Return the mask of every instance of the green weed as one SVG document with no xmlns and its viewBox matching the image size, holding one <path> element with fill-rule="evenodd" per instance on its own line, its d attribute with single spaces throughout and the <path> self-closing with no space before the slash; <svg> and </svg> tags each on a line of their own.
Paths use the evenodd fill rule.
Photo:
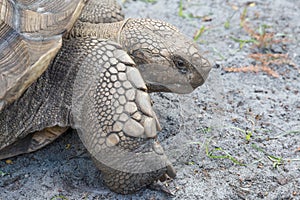
<svg viewBox="0 0 300 200">
<path fill-rule="evenodd" d="M 243 27 L 244 27 L 246 20 L 248 9 L 247 8 L 249 7 L 245 7 L 243 10 L 243 11 L 240 17 L 240 26 Z"/>
<path fill-rule="evenodd" d="M 245 164 L 239 161 L 227 152 L 220 147 L 215 147 L 214 149 L 210 150 L 209 147 L 209 142 L 211 141 L 208 141 L 205 148 L 206 154 L 209 158 L 214 159 L 228 159 L 232 161 L 234 163 L 241 166 L 245 166 Z M 224 155 L 216 155 L 216 152 L 223 154 Z"/>
<path fill-rule="evenodd" d="M 196 163 L 192 161 L 189 162 L 187 162 L 187 165 L 194 165 Z"/>
<path fill-rule="evenodd" d="M 211 132 L 212 130 L 212 128 L 210 127 L 200 127 L 202 128 L 197 128 L 197 131 L 201 131 L 201 133 L 206 133 L 204 134 Z M 196 143 L 198 143 L 197 141 Z M 194 144 L 194 143 L 193 142 L 193 144 Z"/>
<path fill-rule="evenodd" d="M 203 24 L 201 27 L 196 33 L 193 38 L 195 40 L 193 41 L 198 41 L 198 40 L 207 29 Z"/>
<path fill-rule="evenodd" d="M 53 196 L 50 200 L 68 200 L 65 196 L 61 195 L 57 195 Z"/>
<path fill-rule="evenodd" d="M 230 27 L 230 22 L 233 17 L 236 13 L 235 11 L 230 17 L 228 17 L 224 24 L 224 28 L 227 29 L 231 28 Z"/>
<path fill-rule="evenodd" d="M 156 0 L 140 0 L 140 1 L 148 3 L 156 3 L 158 1 Z"/>
<path fill-rule="evenodd" d="M 273 166 L 276 170 L 278 166 L 284 164 L 284 159 L 281 157 L 277 157 L 270 154 L 266 152 L 263 148 L 259 147 L 255 144 L 252 144 L 252 147 L 258 151 L 262 152 L 263 153 L 267 156 L 267 158 L 273 162 Z"/>
<path fill-rule="evenodd" d="M 203 18 L 200 16 L 196 16 L 191 13 L 185 13 L 184 10 L 183 2 L 184 1 L 180 0 L 179 4 L 179 8 L 178 15 L 179 16 L 183 18 L 189 18 L 187 19 L 196 18 Z"/>
<path fill-rule="evenodd" d="M 248 141 L 249 142 L 251 138 L 252 134 L 252 131 L 248 130 L 244 130 L 240 128 L 236 127 L 229 127 L 231 128 L 239 131 L 245 134 L 245 138 L 247 142 Z"/>
<path fill-rule="evenodd" d="M 224 24 L 224 28 L 226 29 L 229 29 L 230 27 L 230 20 L 229 22 L 228 18 Z"/>
<path fill-rule="evenodd" d="M 213 51 L 219 56 L 221 60 L 224 60 L 225 58 L 225 56 L 218 50 L 214 47 L 213 46 Z"/>
<path fill-rule="evenodd" d="M 251 43 L 258 44 L 258 41 L 252 38 L 250 39 L 242 39 L 236 38 L 231 36 L 230 38 L 234 41 L 239 43 L 239 47 L 241 50 L 246 43 Z"/>
<path fill-rule="evenodd" d="M 6 173 L 0 170 L 0 177 L 2 177 L 6 175 L 8 175 L 8 173 Z"/>
</svg>

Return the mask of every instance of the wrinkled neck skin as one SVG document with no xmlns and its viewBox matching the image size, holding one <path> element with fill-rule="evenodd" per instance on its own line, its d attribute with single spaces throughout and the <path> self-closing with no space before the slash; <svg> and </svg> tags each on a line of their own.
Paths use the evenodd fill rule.
<svg viewBox="0 0 300 200">
<path fill-rule="evenodd" d="M 71 37 L 73 38 L 80 37 L 84 38 L 89 37 L 93 37 L 105 39 L 113 41 L 119 43 L 119 37 L 121 33 L 123 26 L 126 24 L 127 20 L 119 21 L 121 22 L 109 23 L 102 23 L 96 24 L 88 22 L 83 22 L 79 20 L 75 23 L 75 24 L 73 28 L 66 37 Z"/>
</svg>

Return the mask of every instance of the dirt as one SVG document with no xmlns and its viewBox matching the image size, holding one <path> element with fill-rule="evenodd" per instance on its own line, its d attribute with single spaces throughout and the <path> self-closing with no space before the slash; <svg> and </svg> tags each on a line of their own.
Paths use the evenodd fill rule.
<svg viewBox="0 0 300 200">
<path fill-rule="evenodd" d="M 177 177 L 162 184 L 172 195 L 157 189 L 146 188 L 132 195 L 119 195 L 109 191 L 102 181 L 101 174 L 94 165 L 76 133 L 70 131 L 52 144 L 37 152 L 12 158 L 11 163 L 0 160 L 0 199 L 145 199 L 300 199 L 300 80 L 300 2 L 296 0 L 255 1 L 251 2 L 239 0 L 233 2 L 220 0 L 202 1 L 182 1 L 184 18 L 178 15 L 180 1 L 159 0 L 155 3 L 128 0 L 123 5 L 127 17 L 148 17 L 164 20 L 175 25 L 191 39 L 198 30 L 205 30 L 197 41 L 203 51 L 204 56 L 208 57 L 214 66 L 206 83 L 189 95 L 180 95 L 159 93 L 152 95 L 154 106 L 163 128 L 159 138 L 177 171 Z M 232 73 L 224 71 L 226 67 L 240 68 L 254 65 L 258 66 L 259 62 L 248 57 L 252 53 L 287 54 L 289 62 L 268 65 L 278 74 L 278 79 L 266 72 L 245 72 Z M 274 33 L 274 38 L 279 41 L 261 48 L 250 42 L 242 44 L 235 39 L 248 40 L 252 37 L 241 26 L 241 22 L 247 23 L 253 30 L 259 31 L 258 27 L 266 27 L 266 33 Z M 245 15 L 245 21 L 240 19 Z"/>
</svg>

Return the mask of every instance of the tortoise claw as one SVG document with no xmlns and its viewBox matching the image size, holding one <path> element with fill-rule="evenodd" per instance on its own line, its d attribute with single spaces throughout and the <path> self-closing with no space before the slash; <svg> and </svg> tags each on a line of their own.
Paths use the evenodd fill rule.
<svg viewBox="0 0 300 200">
<path fill-rule="evenodd" d="M 167 175 L 171 178 L 175 178 L 176 176 L 176 171 L 172 165 L 171 164 L 167 166 Z"/>
</svg>

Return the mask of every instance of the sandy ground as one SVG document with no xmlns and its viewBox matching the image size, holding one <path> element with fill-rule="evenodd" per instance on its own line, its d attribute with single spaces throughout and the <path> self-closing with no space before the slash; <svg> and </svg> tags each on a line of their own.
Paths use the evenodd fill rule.
<svg viewBox="0 0 300 200">
<path fill-rule="evenodd" d="M 193 37 L 198 30 L 204 30 L 198 41 L 204 55 L 210 59 L 214 67 L 206 84 L 189 95 L 157 94 L 152 95 L 157 113 L 163 128 L 159 137 L 166 151 L 173 162 L 178 174 L 175 180 L 168 181 L 164 186 L 174 195 L 168 195 L 161 191 L 146 188 L 133 195 L 118 195 L 108 190 L 102 181 L 101 174 L 95 167 L 76 134 L 69 132 L 47 147 L 35 153 L 19 156 L 11 159 L 12 163 L 8 164 L 4 161 L 0 161 L 0 199 L 141 199 L 300 199 L 300 81 L 300 0 L 281 0 L 248 2 L 240 0 L 234 2 L 218 0 L 204 1 L 182 1 L 184 16 L 191 16 L 185 18 L 178 16 L 180 1 L 160 0 L 155 4 L 128 0 L 123 5 L 127 17 L 147 17 L 165 20 L 175 25 L 189 37 Z M 248 56 L 252 53 L 288 54 L 283 64 L 278 63 L 268 65 L 279 75 L 277 79 L 266 72 L 228 73 L 223 69 L 230 67 L 240 68 L 260 64 Z M 267 27 L 266 33 L 274 33 L 274 37 L 280 43 L 273 43 L 265 48 L 249 43 L 251 36 L 240 26 L 245 6 L 248 6 L 244 22 L 255 31 L 263 33 L 262 27 Z"/>
</svg>

